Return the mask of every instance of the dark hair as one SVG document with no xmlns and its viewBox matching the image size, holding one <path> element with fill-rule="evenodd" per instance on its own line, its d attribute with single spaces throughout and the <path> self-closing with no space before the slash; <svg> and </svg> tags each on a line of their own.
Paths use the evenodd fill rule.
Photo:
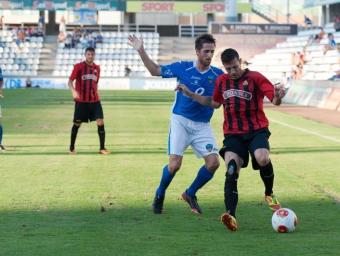
<svg viewBox="0 0 340 256">
<path fill-rule="evenodd" d="M 203 34 L 199 36 L 198 36 L 195 41 L 195 49 L 199 50 L 202 49 L 204 43 L 207 43 L 216 44 L 216 41 L 214 37 L 210 34 Z"/>
<path fill-rule="evenodd" d="M 225 50 L 224 50 L 221 55 L 221 59 L 222 63 L 228 63 L 232 61 L 236 58 L 238 60 L 239 60 L 239 56 L 238 52 L 235 49 L 229 48 Z"/>
<path fill-rule="evenodd" d="M 85 53 L 89 51 L 95 52 L 95 49 L 92 47 L 88 47 L 85 49 Z"/>
</svg>

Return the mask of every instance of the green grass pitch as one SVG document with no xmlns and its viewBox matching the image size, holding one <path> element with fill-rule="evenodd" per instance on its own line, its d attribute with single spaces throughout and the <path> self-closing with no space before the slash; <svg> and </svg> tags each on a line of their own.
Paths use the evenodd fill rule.
<svg viewBox="0 0 340 256">
<path fill-rule="evenodd" d="M 8 151 L 0 153 L 0 255 L 36 256 L 41 255 L 90 255 L 237 255 L 340 255 L 340 142 L 326 139 L 272 122 L 270 127 L 272 134 L 270 141 L 272 149 L 271 157 L 275 170 L 275 191 L 283 206 L 293 209 L 300 220 L 296 232 L 289 234 L 278 234 L 273 231 L 271 225 L 271 212 L 263 202 L 263 186 L 258 173 L 248 168 L 242 170 L 239 181 L 238 232 L 231 233 L 220 223 L 219 218 L 223 211 L 224 165 L 220 167 L 213 180 L 197 193 L 203 212 L 201 216 L 193 215 L 186 204 L 179 199 L 182 192 L 189 186 L 203 162 L 189 150 L 185 154 L 182 168 L 175 178 L 167 191 L 164 214 L 155 216 L 151 210 L 151 203 L 160 178 L 162 168 L 167 162 L 167 138 L 169 117 L 174 93 L 159 91 L 101 91 L 105 120 L 107 148 L 113 152 L 109 156 L 98 155 L 99 142 L 95 123 L 83 124 L 79 131 L 76 147 L 78 155 L 68 155 L 68 149 L 73 110 L 70 91 L 32 89 L 28 90 L 6 90 L 2 102 L 4 133 L 4 144 L 8 146 Z M 267 116 L 272 120 L 283 122 L 340 140 L 340 129 L 283 113 L 271 108 L 266 110 Z M 222 141 L 222 109 L 215 111 L 212 123 L 220 146 Z"/>
</svg>

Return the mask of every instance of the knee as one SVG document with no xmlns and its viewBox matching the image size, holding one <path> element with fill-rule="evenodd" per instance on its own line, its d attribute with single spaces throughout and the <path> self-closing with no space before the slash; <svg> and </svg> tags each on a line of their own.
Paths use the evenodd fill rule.
<svg viewBox="0 0 340 256">
<path fill-rule="evenodd" d="M 173 161 L 169 163 L 168 168 L 169 172 L 173 175 L 180 169 L 181 165 L 181 163 L 177 161 Z"/>
<path fill-rule="evenodd" d="M 259 155 L 255 157 L 257 162 L 258 163 L 260 167 L 266 166 L 269 162 L 270 161 L 269 159 L 269 155 L 267 154 L 259 154 Z"/>
<path fill-rule="evenodd" d="M 104 120 L 102 119 L 98 119 L 97 121 L 97 125 L 100 126 L 104 125 Z"/>
<path fill-rule="evenodd" d="M 81 122 L 76 121 L 75 123 L 74 121 L 74 125 L 78 127 L 78 129 L 81 125 Z"/>
<path fill-rule="evenodd" d="M 215 157 L 213 158 L 209 161 L 206 162 L 206 167 L 209 171 L 214 173 L 218 168 L 219 168 L 220 164 L 218 157 Z"/>
<path fill-rule="evenodd" d="M 269 151 L 266 149 L 257 149 L 254 153 L 255 158 L 257 162 L 260 167 L 266 166 L 270 161 L 269 156 Z"/>
</svg>

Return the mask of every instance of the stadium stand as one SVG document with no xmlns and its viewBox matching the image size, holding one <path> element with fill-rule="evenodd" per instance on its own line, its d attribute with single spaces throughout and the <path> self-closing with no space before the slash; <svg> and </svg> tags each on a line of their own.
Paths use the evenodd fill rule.
<svg viewBox="0 0 340 256">
<path fill-rule="evenodd" d="M 43 46 L 43 37 L 37 36 L 29 36 L 23 31 L 11 30 L 4 30 L 0 31 L 0 64 L 3 70 L 3 74 L 9 76 L 13 75 L 26 76 L 36 76 L 38 71 L 39 65 L 39 61 L 41 50 Z"/>
<path fill-rule="evenodd" d="M 128 44 L 128 37 L 130 33 L 126 32 L 101 32 L 102 39 L 100 43 L 95 43 L 96 53 L 96 60 L 95 62 L 101 66 L 101 77 L 121 77 L 129 75 L 130 76 L 150 76 L 149 72 L 147 72 L 143 64 L 135 50 L 130 46 Z M 82 61 L 84 58 L 84 50 L 88 45 L 89 42 L 83 43 L 79 39 L 79 42 L 68 44 L 68 42 L 59 42 L 57 52 L 55 66 L 54 64 L 53 76 L 69 76 L 75 63 Z M 146 51 L 147 51 L 153 60 L 157 61 L 159 53 L 159 34 L 152 32 L 137 32 L 136 35 L 143 38 Z M 69 36 L 73 36 L 69 33 L 68 31 Z"/>
<path fill-rule="evenodd" d="M 277 44 L 275 48 L 269 49 L 262 53 L 247 61 L 250 63 L 249 68 L 261 72 L 271 79 L 283 79 L 285 75 L 293 79 L 312 80 L 325 80 L 329 79 L 336 74 L 337 71 L 340 70 L 340 56 L 339 49 L 336 47 L 327 50 L 328 41 L 327 34 L 330 33 L 333 35 L 336 42 L 340 43 L 340 32 L 336 32 L 332 23 L 325 25 L 323 38 L 319 38 L 318 34 L 322 33 L 320 28 L 309 29 L 299 32 L 297 36 L 289 36 L 285 42 Z M 296 63 L 295 59 L 295 55 L 303 55 L 301 63 Z M 302 74 L 297 75 L 298 71 Z"/>
</svg>

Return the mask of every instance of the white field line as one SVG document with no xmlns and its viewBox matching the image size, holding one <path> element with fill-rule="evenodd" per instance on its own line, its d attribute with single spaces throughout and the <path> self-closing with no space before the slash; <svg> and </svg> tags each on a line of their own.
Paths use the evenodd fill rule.
<svg viewBox="0 0 340 256">
<path fill-rule="evenodd" d="M 288 124 L 274 119 L 270 119 L 270 122 L 272 122 L 286 127 L 300 131 L 304 133 L 316 136 L 333 142 L 340 143 L 340 139 L 337 139 L 333 137 L 325 135 L 322 134 L 314 131 L 309 130 L 293 125 Z"/>
</svg>

